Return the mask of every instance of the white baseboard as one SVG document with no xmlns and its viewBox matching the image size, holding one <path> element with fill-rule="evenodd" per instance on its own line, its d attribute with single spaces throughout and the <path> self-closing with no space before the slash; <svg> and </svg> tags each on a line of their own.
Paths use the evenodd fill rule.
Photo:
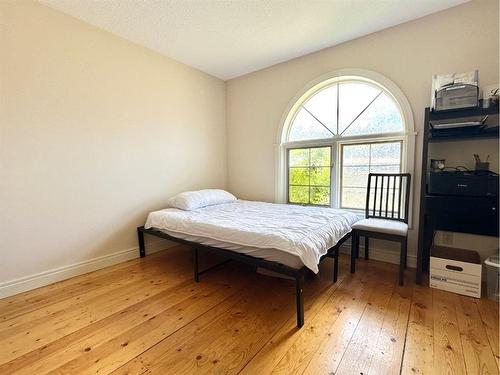
<svg viewBox="0 0 500 375">
<path fill-rule="evenodd" d="M 3 298 L 44 286 L 73 277 L 77 276 L 113 265 L 139 257 L 139 251 L 138 246 L 134 248 L 123 250 L 110 254 L 84 261 L 61 267 L 46 271 L 36 274 L 0 283 L 0 298 Z M 148 241 L 146 245 L 147 253 L 150 254 L 167 248 L 176 245 L 173 243 L 162 239 L 155 241 Z"/>
<path fill-rule="evenodd" d="M 369 250 L 369 257 L 374 260 L 381 261 L 394 264 L 399 264 L 400 253 L 397 251 L 393 251 L 382 248 L 376 248 L 370 245 Z M 407 266 L 410 268 L 416 268 L 416 256 L 408 253 L 407 258 Z M 350 254 L 351 250 L 350 245 L 345 244 L 340 247 L 340 252 L 346 254 Z M 364 246 L 360 245 L 359 253 L 360 257 L 364 257 Z"/>
</svg>

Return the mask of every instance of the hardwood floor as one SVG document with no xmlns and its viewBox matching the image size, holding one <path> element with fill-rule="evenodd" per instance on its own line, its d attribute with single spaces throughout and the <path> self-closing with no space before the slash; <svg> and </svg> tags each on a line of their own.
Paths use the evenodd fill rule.
<svg viewBox="0 0 500 375">
<path fill-rule="evenodd" d="M 360 259 L 355 276 L 348 273 L 347 257 L 341 259 L 340 278 L 336 284 L 331 284 L 331 259 L 322 263 L 320 275 L 307 278 L 305 285 L 305 325 L 301 330 L 296 329 L 294 286 L 292 281 L 259 275 L 242 265 L 229 263 L 202 276 L 198 284 L 193 281 L 190 249 L 181 246 L 8 298 L 0 300 L 0 374 L 189 374 L 193 373 L 246 374 L 498 374 L 499 359 L 498 304 L 485 299 L 478 300 L 414 285 L 412 271 L 407 271 L 406 286 L 397 286 L 397 266 Z M 218 260 L 204 256 L 201 261 L 202 267 Z"/>
</svg>

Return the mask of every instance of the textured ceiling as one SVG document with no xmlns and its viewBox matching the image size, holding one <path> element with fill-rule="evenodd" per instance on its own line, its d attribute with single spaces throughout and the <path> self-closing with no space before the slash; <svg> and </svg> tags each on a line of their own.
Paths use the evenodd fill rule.
<svg viewBox="0 0 500 375">
<path fill-rule="evenodd" d="M 198 69 L 225 80 L 248 73 L 392 26 L 463 3 L 468 0 L 266 0 L 106 0 L 39 0 L 44 4 Z"/>
</svg>

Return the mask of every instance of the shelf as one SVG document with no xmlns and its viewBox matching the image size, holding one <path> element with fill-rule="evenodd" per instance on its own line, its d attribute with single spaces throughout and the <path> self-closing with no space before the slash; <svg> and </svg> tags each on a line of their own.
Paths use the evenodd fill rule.
<svg viewBox="0 0 500 375">
<path fill-rule="evenodd" d="M 487 108 L 478 107 L 434 112 L 427 108 L 428 117 L 426 126 L 428 127 L 428 142 L 447 142 L 461 140 L 475 140 L 499 138 L 499 128 L 498 123 L 499 105 L 492 105 Z M 469 128 L 459 128 L 444 130 L 434 130 L 430 127 L 429 123 L 433 121 L 460 119 L 471 117 L 482 117 L 488 115 L 490 116 L 486 122 L 487 126 L 481 129 Z"/>
<path fill-rule="evenodd" d="M 499 105 L 491 105 L 487 108 L 481 108 L 482 102 L 480 100 L 480 107 L 467 108 L 454 110 L 438 111 L 429 111 L 429 121 L 443 120 L 457 118 L 462 118 L 476 116 L 494 115 L 498 115 L 499 111 Z"/>
<path fill-rule="evenodd" d="M 492 126 L 481 129 L 455 129 L 434 131 L 432 130 L 429 131 L 429 142 L 447 142 L 461 140 L 471 140 L 490 139 L 499 138 L 499 126 L 490 127 Z"/>
<path fill-rule="evenodd" d="M 480 141 L 486 139 L 499 139 L 499 104 L 483 109 L 481 100 L 480 107 L 446 111 L 433 112 L 427 107 L 425 111 L 420 188 L 420 206 L 418 228 L 417 264 L 416 277 L 416 282 L 420 284 L 424 281 L 424 274 L 429 268 L 430 251 L 433 241 L 435 230 L 439 230 L 493 236 L 498 236 L 499 231 L 498 202 L 498 197 L 479 197 L 448 195 L 428 195 L 427 183 L 429 156 L 429 144 L 436 142 L 450 142 L 464 140 L 473 140 Z M 462 119 L 482 117 L 489 115 L 484 129 L 465 128 L 434 131 L 430 126 L 430 122 L 440 121 L 447 122 L 463 122 Z M 482 147 L 479 142 L 478 147 Z"/>
</svg>

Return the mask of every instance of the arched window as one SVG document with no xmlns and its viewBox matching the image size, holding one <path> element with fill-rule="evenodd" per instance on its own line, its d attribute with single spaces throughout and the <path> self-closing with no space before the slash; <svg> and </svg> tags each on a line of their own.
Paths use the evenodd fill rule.
<svg viewBox="0 0 500 375">
<path fill-rule="evenodd" d="M 398 100 L 386 87 L 377 81 L 363 76 L 353 76 L 349 75 L 330 78 L 315 84 L 294 102 L 287 114 L 281 134 L 280 144 L 282 148 L 281 163 L 285 171 L 280 178 L 286 180 L 280 184 L 284 191 L 283 196 L 288 203 L 319 205 L 361 210 L 365 207 L 367 176 L 369 172 L 390 173 L 398 173 L 406 170 L 406 151 L 407 119 Z"/>
</svg>

